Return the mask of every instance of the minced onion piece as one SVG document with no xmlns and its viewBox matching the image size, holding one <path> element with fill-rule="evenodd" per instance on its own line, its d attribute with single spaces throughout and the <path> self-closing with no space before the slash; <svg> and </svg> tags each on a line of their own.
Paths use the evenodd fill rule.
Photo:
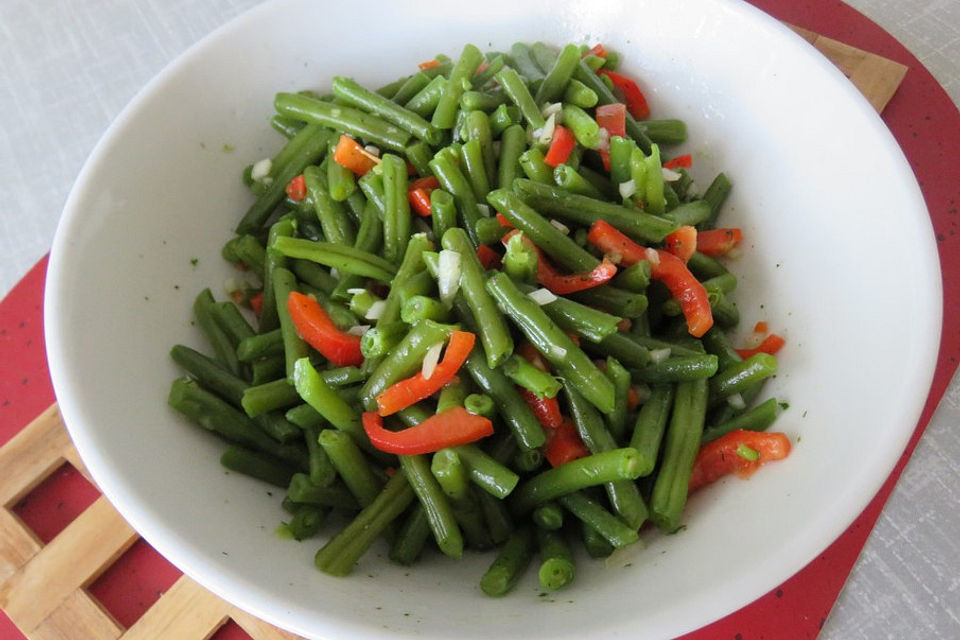
<svg viewBox="0 0 960 640">
<path fill-rule="evenodd" d="M 483 217 L 490 217 L 491 211 L 489 205 L 478 203 L 476 206 L 479 211 Z"/>
<path fill-rule="evenodd" d="M 558 114 L 562 113 L 562 103 L 557 102 L 555 103 L 546 103 L 540 112 L 545 119 L 551 116 L 558 116 Z"/>
<path fill-rule="evenodd" d="M 427 380 L 431 378 L 439 362 L 441 354 L 444 344 L 441 342 L 433 345 L 428 349 L 423 359 L 421 372 L 424 379 Z"/>
<path fill-rule="evenodd" d="M 348 288 L 345 292 L 351 295 L 355 295 L 360 294 L 366 292 L 366 288 Z"/>
<path fill-rule="evenodd" d="M 447 304 L 451 304 L 459 289 L 462 270 L 461 265 L 462 257 L 459 252 L 444 249 L 439 252 L 438 269 L 437 280 L 438 278 L 438 288 L 441 301 Z"/>
<path fill-rule="evenodd" d="M 238 291 L 242 291 L 242 288 L 238 282 L 234 277 L 227 277 L 223 283 L 223 290 L 228 296 Z"/>
<path fill-rule="evenodd" d="M 737 393 L 732 395 L 727 398 L 727 402 L 731 408 L 738 410 L 742 410 L 746 408 L 746 404 L 744 399 L 740 393 Z"/>
<path fill-rule="evenodd" d="M 374 156 L 379 157 L 381 152 L 379 148 L 373 145 L 366 145 L 363 149 L 369 154 Z"/>
<path fill-rule="evenodd" d="M 613 251 L 605 254 L 606 259 L 612 263 L 618 265 L 622 262 L 623 256 L 620 252 Z"/>
<path fill-rule="evenodd" d="M 382 300 L 377 300 L 371 304 L 367 312 L 364 317 L 370 320 L 377 320 L 381 318 L 386 307 L 386 301 Z"/>
<path fill-rule="evenodd" d="M 672 182 L 680 180 L 683 175 L 678 172 L 674 171 L 668 168 L 661 167 L 662 176 L 664 181 L 668 182 Z"/>
<path fill-rule="evenodd" d="M 252 167 L 250 176 L 253 181 L 261 181 L 269 176 L 272 166 L 272 160 L 269 158 L 265 158 L 256 162 Z"/>
<path fill-rule="evenodd" d="M 557 296 L 547 289 L 545 288 L 539 288 L 527 294 L 534 302 L 541 306 L 552 303 L 557 300 Z"/>
<path fill-rule="evenodd" d="M 610 145 L 610 135 L 609 130 L 603 127 L 599 128 L 598 142 L 595 148 L 596 150 L 605 151 L 609 151 Z"/>
<path fill-rule="evenodd" d="M 671 349 L 668 347 L 664 347 L 666 348 L 651 349 L 649 353 L 651 360 L 655 363 L 660 363 L 669 358 L 671 354 Z"/>
<path fill-rule="evenodd" d="M 565 235 L 569 235 L 570 229 L 566 225 L 559 221 L 555 219 L 549 219 L 549 223 Z"/>
<path fill-rule="evenodd" d="M 567 350 L 565 348 L 555 345 L 551 345 L 551 354 L 556 358 L 560 359 L 565 358 L 567 354 Z"/>
<path fill-rule="evenodd" d="M 648 262 L 652 265 L 660 265 L 660 259 L 659 255 L 656 250 L 648 247 L 645 251 L 645 257 Z"/>
<path fill-rule="evenodd" d="M 636 185 L 634 180 L 631 179 L 618 185 L 618 189 L 621 197 L 625 199 L 631 197 L 636 191 Z"/>
<path fill-rule="evenodd" d="M 331 267 L 329 271 L 330 275 L 334 278 L 339 278 L 339 272 L 336 268 L 332 267 Z"/>
<path fill-rule="evenodd" d="M 556 123 L 556 115 L 551 115 L 546 119 L 546 123 L 542 129 L 538 137 L 538 142 L 542 144 L 549 144 L 552 140 L 555 131 Z"/>
<path fill-rule="evenodd" d="M 349 328 L 346 333 L 357 336 L 362 336 L 371 328 L 370 325 L 354 325 Z"/>
</svg>

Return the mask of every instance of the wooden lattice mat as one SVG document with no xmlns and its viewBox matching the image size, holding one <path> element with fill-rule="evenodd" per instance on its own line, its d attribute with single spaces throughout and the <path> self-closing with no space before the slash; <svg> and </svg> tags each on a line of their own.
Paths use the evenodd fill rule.
<svg viewBox="0 0 960 640">
<path fill-rule="evenodd" d="M 45 546 L 13 511 L 14 505 L 67 461 L 89 480 L 90 478 L 68 436 L 56 406 L 54 404 L 0 449 L 0 608 L 30 640 L 114 640 L 119 639 L 206 640 L 231 619 L 255 640 L 296 640 L 300 637 L 271 626 L 216 597 L 183 574 L 130 628 L 124 628 L 86 589 L 140 537 L 101 496 Z M 798 27 L 790 26 L 828 58 L 852 81 L 879 113 L 894 95 L 907 70 L 904 65 Z"/>
</svg>

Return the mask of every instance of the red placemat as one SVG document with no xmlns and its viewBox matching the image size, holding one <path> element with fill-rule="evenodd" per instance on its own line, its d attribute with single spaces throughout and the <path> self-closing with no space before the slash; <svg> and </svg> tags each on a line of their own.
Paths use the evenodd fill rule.
<svg viewBox="0 0 960 640">
<path fill-rule="evenodd" d="M 960 147 L 960 114 L 937 82 L 907 50 L 866 17 L 840 2 L 821 0 L 785 3 L 774 0 L 752 0 L 755 4 L 778 18 L 902 63 L 911 69 L 884 112 L 884 118 L 906 154 L 918 178 L 934 224 L 943 272 L 945 317 L 939 360 L 930 394 L 913 437 L 891 475 L 865 511 L 838 540 L 790 580 L 743 609 L 686 636 L 681 640 L 747 639 L 791 640 L 816 637 L 884 504 L 955 371 L 960 353 L 960 220 L 960 167 L 951 152 Z M 34 267 L 0 305 L 0 407 L 0 446 L 54 401 L 42 337 L 42 296 L 46 259 Z M 178 575 L 176 570 L 141 541 L 125 554 L 129 557 L 98 580 L 90 589 L 122 623 L 135 620 Z M 68 470 L 51 479 L 52 487 L 39 487 L 36 503 L 42 503 L 42 494 L 61 492 L 61 499 L 47 510 L 24 503 L 21 516 L 43 537 L 54 535 L 77 509 L 90 502 L 92 489 Z M 0 613 L 0 637 L 21 640 L 24 636 Z M 226 627 L 217 634 L 218 640 L 246 637 L 237 627 Z"/>
</svg>

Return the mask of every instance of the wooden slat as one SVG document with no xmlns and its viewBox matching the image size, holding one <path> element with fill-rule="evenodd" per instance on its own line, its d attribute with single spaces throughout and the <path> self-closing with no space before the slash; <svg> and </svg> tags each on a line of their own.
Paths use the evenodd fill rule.
<svg viewBox="0 0 960 640">
<path fill-rule="evenodd" d="M 4 583 L 41 550 L 42 546 L 36 537 L 12 512 L 0 508 L 0 584 Z"/>
<path fill-rule="evenodd" d="M 65 458 L 65 451 L 73 449 L 68 435 L 63 427 L 59 412 L 55 403 L 45 411 L 0 449 L 0 468 L 3 472 L 0 476 L 0 505 L 8 507 L 19 500 L 62 464 Z"/>
<path fill-rule="evenodd" d="M 823 54 L 844 73 L 880 114 L 883 110 L 901 83 L 908 69 L 905 65 L 793 25 L 788 25 Z"/>
<path fill-rule="evenodd" d="M 303 640 L 300 636 L 284 631 L 272 626 L 249 614 L 238 609 L 234 609 L 231 614 L 231 618 L 247 633 L 255 640 Z"/>
<path fill-rule="evenodd" d="M 0 587 L 0 605 L 15 624 L 27 633 L 34 629 L 75 591 L 92 582 L 103 570 L 114 562 L 137 538 L 136 533 L 119 515 L 102 495 L 30 561 Z"/>
<path fill-rule="evenodd" d="M 35 629 L 29 633 L 30 640 L 100 640 L 115 640 L 120 637 L 124 630 L 85 590 L 75 590 Z"/>
<path fill-rule="evenodd" d="M 228 618 L 232 607 L 224 601 L 206 590 L 184 575 L 125 633 L 121 636 L 122 640 L 157 640 L 164 639 L 189 640 L 207 640 Z"/>
</svg>

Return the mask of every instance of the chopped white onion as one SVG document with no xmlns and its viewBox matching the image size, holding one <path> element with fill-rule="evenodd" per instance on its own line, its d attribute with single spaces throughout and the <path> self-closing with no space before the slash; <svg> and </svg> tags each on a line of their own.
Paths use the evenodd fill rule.
<svg viewBox="0 0 960 640">
<path fill-rule="evenodd" d="M 334 278 L 339 278 L 339 272 L 336 268 L 332 267 L 331 267 L 329 273 L 330 271 L 330 275 Z"/>
<path fill-rule="evenodd" d="M 634 180 L 631 179 L 625 182 L 620 183 L 618 187 L 621 197 L 625 199 L 630 198 L 636 191 L 636 185 Z"/>
<path fill-rule="evenodd" d="M 539 288 L 526 295 L 541 306 L 552 303 L 557 300 L 557 296 L 547 289 L 545 288 Z"/>
<path fill-rule="evenodd" d="M 556 123 L 556 115 L 551 115 L 547 118 L 546 123 L 538 137 L 538 142 L 542 144 L 549 144 L 552 140 L 555 131 Z"/>
<path fill-rule="evenodd" d="M 445 304 L 451 304 L 458 291 L 460 286 L 462 256 L 458 252 L 450 250 L 444 249 L 439 252 L 438 269 L 437 279 L 440 298 Z"/>
<path fill-rule="evenodd" d="M 554 358 L 561 359 L 565 358 L 567 354 L 567 350 L 565 348 L 553 345 L 551 347 L 551 354 Z"/>
<path fill-rule="evenodd" d="M 671 356 L 671 349 L 668 347 L 664 347 L 666 348 L 653 349 L 649 352 L 652 362 L 657 363 L 662 362 Z"/>
<path fill-rule="evenodd" d="M 615 265 L 619 265 L 622 261 L 623 257 L 620 252 L 613 251 L 605 254 L 605 258 Z"/>
<path fill-rule="evenodd" d="M 238 291 L 242 291 L 242 287 L 234 277 L 227 277 L 223 283 L 223 291 L 228 295 Z"/>
<path fill-rule="evenodd" d="M 381 152 L 379 148 L 373 145 L 366 145 L 363 150 L 371 155 L 379 158 Z"/>
<path fill-rule="evenodd" d="M 737 393 L 732 395 L 727 398 L 727 403 L 734 409 L 738 410 L 742 410 L 746 408 L 746 404 L 744 399 L 740 393 Z"/>
<path fill-rule="evenodd" d="M 565 235 L 569 235 L 570 231 L 569 227 L 568 227 L 561 222 L 555 219 L 549 219 L 549 223 Z"/>
<path fill-rule="evenodd" d="M 648 247 L 645 251 L 645 257 L 648 262 L 652 265 L 660 265 L 660 259 L 659 255 L 656 250 Z"/>
<path fill-rule="evenodd" d="M 541 112 L 544 118 L 548 118 L 551 116 L 558 116 L 562 111 L 562 103 L 558 102 L 554 103 L 546 103 L 542 109 Z"/>
<path fill-rule="evenodd" d="M 349 288 L 345 291 L 351 295 L 355 295 L 366 292 L 366 289 L 362 288 Z"/>
<path fill-rule="evenodd" d="M 674 182 L 679 180 L 683 175 L 668 168 L 661 167 L 661 169 L 663 180 L 666 182 Z"/>
<path fill-rule="evenodd" d="M 371 328 L 370 325 L 354 325 L 349 328 L 346 333 L 357 336 L 362 336 Z"/>
<path fill-rule="evenodd" d="M 441 342 L 433 345 L 428 349 L 423 359 L 421 372 L 424 379 L 427 380 L 431 378 L 439 362 L 441 354 L 444 344 Z"/>
<path fill-rule="evenodd" d="M 265 158 L 255 162 L 252 168 L 250 176 L 253 181 L 260 181 L 269 176 L 272 166 L 272 160 L 269 158 Z"/>
<path fill-rule="evenodd" d="M 482 216 L 486 217 L 490 217 L 491 211 L 489 205 L 477 203 L 476 207 L 480 212 Z"/>
<path fill-rule="evenodd" d="M 609 131 L 605 128 L 601 127 L 599 130 L 598 142 L 595 148 L 602 151 L 608 151 L 610 147 L 610 135 Z"/>
<path fill-rule="evenodd" d="M 381 318 L 386 307 L 386 302 L 383 300 L 378 300 L 372 303 L 364 317 L 370 320 L 377 320 Z"/>
</svg>

